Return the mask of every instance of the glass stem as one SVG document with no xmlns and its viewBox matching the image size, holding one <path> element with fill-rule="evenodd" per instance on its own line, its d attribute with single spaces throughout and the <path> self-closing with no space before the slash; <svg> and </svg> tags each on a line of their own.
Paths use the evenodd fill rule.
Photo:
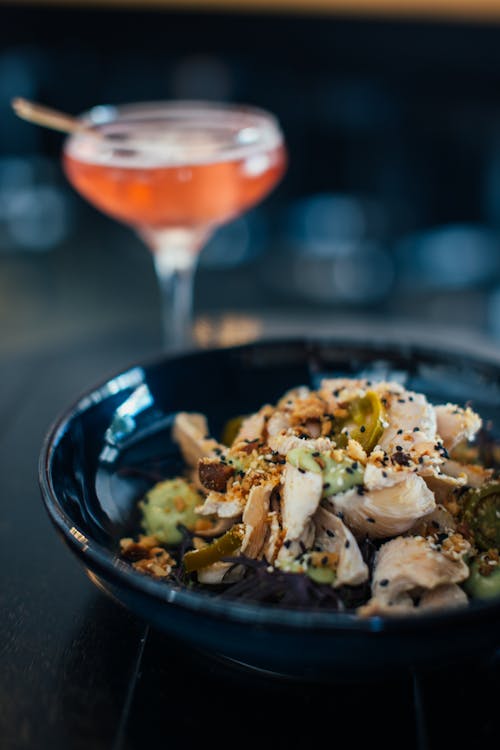
<svg viewBox="0 0 500 750">
<path fill-rule="evenodd" d="M 188 349 L 194 347 L 193 314 L 193 295 L 194 279 L 200 252 L 212 232 L 206 228 L 172 228 L 159 230 L 142 230 L 141 235 L 152 251 L 155 269 L 159 285 L 162 310 L 163 344 L 168 351 Z"/>
</svg>

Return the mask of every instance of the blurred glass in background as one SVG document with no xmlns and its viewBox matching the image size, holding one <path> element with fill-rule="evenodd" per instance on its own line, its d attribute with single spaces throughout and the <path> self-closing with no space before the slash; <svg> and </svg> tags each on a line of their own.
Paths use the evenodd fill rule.
<svg viewBox="0 0 500 750">
<path fill-rule="evenodd" d="M 472 2 L 466 18 L 432 18 L 336 14 L 334 1 L 321 12 L 284 4 L 272 14 L 234 6 L 185 10 L 166 2 L 153 5 L 14 3 L 0 6 L 0 279 L 3 344 L 13 347 L 96 330 L 155 325 L 158 303 L 151 262 L 133 236 L 83 202 L 66 183 L 59 162 L 62 136 L 16 120 L 9 105 L 13 96 L 24 96 L 76 114 L 95 104 L 173 98 L 245 102 L 273 110 L 285 130 L 291 165 L 285 179 L 262 205 L 217 232 L 201 256 L 196 296 L 200 318 L 212 314 L 318 316 L 327 322 L 347 316 L 383 320 L 400 319 L 463 329 L 500 339 L 500 15 L 474 17 Z M 22 301 L 24 314 L 13 314 Z M 203 334 L 211 340 L 208 322 Z"/>
</svg>

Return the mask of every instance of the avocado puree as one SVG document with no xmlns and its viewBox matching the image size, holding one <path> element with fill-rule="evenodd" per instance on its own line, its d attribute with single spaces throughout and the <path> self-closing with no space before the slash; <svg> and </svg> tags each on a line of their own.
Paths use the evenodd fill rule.
<svg viewBox="0 0 500 750">
<path fill-rule="evenodd" d="M 200 504 L 200 497 L 197 491 L 183 478 L 175 478 L 159 482 L 150 489 L 139 504 L 143 516 L 142 525 L 147 534 L 156 536 L 161 543 L 168 544 L 178 544 L 182 539 L 182 534 L 178 527 L 179 523 L 189 529 L 193 529 L 198 518 L 194 508 Z"/>
<path fill-rule="evenodd" d="M 364 472 L 359 463 L 346 458 L 340 462 L 335 461 L 328 453 L 313 452 L 305 448 L 293 448 L 287 455 L 287 461 L 296 468 L 323 475 L 323 497 L 328 497 L 334 494 L 347 491 L 355 486 L 363 484 Z"/>
</svg>

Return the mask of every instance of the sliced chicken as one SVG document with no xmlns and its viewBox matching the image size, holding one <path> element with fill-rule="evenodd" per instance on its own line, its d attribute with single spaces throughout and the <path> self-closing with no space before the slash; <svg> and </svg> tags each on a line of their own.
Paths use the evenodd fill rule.
<svg viewBox="0 0 500 750">
<path fill-rule="evenodd" d="M 262 440 L 265 434 L 267 422 L 272 412 L 272 407 L 266 405 L 257 412 L 244 419 L 238 432 L 234 439 L 233 444 L 234 446 L 241 442 L 250 442 Z"/>
<path fill-rule="evenodd" d="M 294 563 L 299 557 L 312 548 L 316 532 L 316 528 L 312 519 L 309 519 L 304 526 L 303 530 L 297 538 L 293 539 L 289 538 L 285 538 L 280 548 L 276 559 L 278 567 L 287 569 L 289 565 Z"/>
<path fill-rule="evenodd" d="M 334 378 L 326 378 L 321 381 L 319 393 L 326 402 L 332 413 L 354 399 L 363 397 L 370 388 L 369 383 L 371 382 L 364 379 Z"/>
<path fill-rule="evenodd" d="M 274 563 L 281 547 L 282 535 L 282 531 L 279 518 L 279 513 L 276 511 L 271 511 L 268 515 L 268 519 L 267 534 L 263 550 L 263 555 L 266 561 L 272 564 Z"/>
<path fill-rule="evenodd" d="M 414 605 L 413 597 L 420 597 L 427 591 L 433 590 L 444 585 L 460 583 L 468 577 L 469 570 L 462 558 L 471 547 L 462 538 L 456 543 L 457 549 L 440 547 L 430 539 L 422 537 L 399 537 L 384 543 L 377 553 L 372 581 L 372 599 L 359 610 L 359 614 L 364 615 L 395 613 L 402 609 L 413 609 Z"/>
<path fill-rule="evenodd" d="M 329 497 L 328 501 L 337 515 L 341 514 L 347 524 L 356 534 L 367 535 L 372 538 L 386 538 L 404 533 L 413 526 L 417 520 L 434 510 L 435 506 L 434 496 L 421 477 L 414 473 L 403 471 L 392 474 L 393 484 L 380 489 L 368 490 L 361 488 L 356 488 Z"/>
<path fill-rule="evenodd" d="M 242 520 L 245 525 L 245 532 L 241 548 L 242 552 L 248 557 L 256 559 L 260 557 L 265 544 L 268 527 L 268 515 L 269 511 L 271 494 L 274 488 L 274 484 L 270 482 L 254 486 L 250 491 L 243 513 Z"/>
<path fill-rule="evenodd" d="M 356 540 L 348 528 L 335 514 L 320 506 L 314 516 L 316 535 L 314 542 L 314 549 L 336 554 L 338 558 L 334 587 L 339 587 L 345 585 L 359 585 L 369 578 L 369 570 L 363 559 Z"/>
<path fill-rule="evenodd" d="M 244 573 L 244 567 L 240 565 L 236 565 L 231 562 L 226 562 L 218 561 L 197 571 L 197 578 L 200 583 L 215 585 L 222 583 L 232 583 L 241 579 Z"/>
<path fill-rule="evenodd" d="M 479 415 L 473 411 L 470 407 L 462 408 L 454 404 L 449 403 L 436 406 L 435 409 L 437 420 L 437 431 L 446 449 L 450 451 L 463 441 L 473 439 L 482 426 L 482 421 Z"/>
<path fill-rule="evenodd" d="M 268 443 L 270 438 L 274 438 L 286 433 L 289 429 L 291 425 L 291 422 L 289 414 L 283 411 L 275 411 L 268 421 L 267 425 L 268 437 Z"/>
<path fill-rule="evenodd" d="M 471 464 L 462 464 L 452 460 L 446 460 L 442 467 L 442 472 L 448 476 L 462 480 L 465 485 L 472 487 L 477 488 L 491 479 L 494 473 L 493 469 L 487 469 L 479 465 Z"/>
<path fill-rule="evenodd" d="M 424 593 L 419 602 L 418 610 L 439 609 L 461 606 L 468 604 L 468 597 L 462 588 L 455 583 L 450 584 L 444 584 Z"/>
<path fill-rule="evenodd" d="M 175 418 L 172 434 L 173 439 L 179 446 L 184 460 L 189 467 L 193 468 L 197 468 L 199 460 L 204 457 L 215 456 L 217 450 L 223 453 L 227 450 L 208 434 L 208 425 L 205 415 L 198 413 L 179 412 Z"/>
<path fill-rule="evenodd" d="M 303 385 L 291 389 L 285 392 L 277 402 L 277 409 L 286 409 L 292 407 L 296 400 L 306 398 L 311 392 L 308 386 Z"/>
<path fill-rule="evenodd" d="M 303 439 L 291 431 L 285 434 L 280 434 L 268 437 L 268 444 L 271 450 L 277 451 L 281 455 L 286 456 L 289 451 L 296 448 L 302 448 L 312 451 L 327 452 L 335 448 L 335 442 L 326 437 L 310 438 Z"/>
<path fill-rule="evenodd" d="M 407 535 L 420 536 L 426 537 L 433 534 L 450 533 L 456 529 L 456 521 L 452 514 L 442 505 L 439 503 L 433 511 L 417 521 L 417 523 L 408 530 Z"/>
<path fill-rule="evenodd" d="M 299 539 L 308 522 L 316 511 L 321 500 L 323 480 L 321 474 L 303 470 L 287 463 L 284 470 L 283 477 L 282 502 L 281 506 L 283 527 L 285 534 L 285 541 Z"/>
<path fill-rule="evenodd" d="M 229 495 L 212 491 L 207 496 L 202 504 L 196 508 L 196 512 L 202 516 L 209 516 L 214 515 L 220 518 L 230 518 L 234 519 L 239 517 L 242 513 L 244 508 L 244 502 L 239 498 L 234 498 Z"/>
<path fill-rule="evenodd" d="M 478 465 L 464 465 L 452 460 L 446 460 L 441 467 L 436 467 L 431 471 L 428 470 L 422 473 L 424 479 L 428 487 L 434 494 L 437 502 L 442 503 L 449 503 L 460 488 L 466 486 L 477 488 L 489 480 L 493 475 L 493 470 L 484 468 Z"/>
<path fill-rule="evenodd" d="M 436 417 L 434 409 L 423 394 L 408 391 L 400 387 L 396 388 L 391 384 L 383 383 L 373 388 L 383 400 L 387 424 L 379 441 L 380 448 L 390 455 L 400 452 L 411 454 L 416 447 L 424 444 L 426 448 L 432 449 L 436 442 Z"/>
</svg>

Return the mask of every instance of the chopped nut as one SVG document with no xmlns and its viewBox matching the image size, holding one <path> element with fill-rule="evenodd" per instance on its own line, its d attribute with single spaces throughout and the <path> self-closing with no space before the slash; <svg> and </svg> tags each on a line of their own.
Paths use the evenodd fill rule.
<svg viewBox="0 0 500 750">
<path fill-rule="evenodd" d="M 201 459 L 198 465 L 199 478 L 202 485 L 207 489 L 218 492 L 226 492 L 228 480 L 235 475 L 235 468 L 218 460 L 208 459 Z"/>
<path fill-rule="evenodd" d="M 140 535 L 137 542 L 130 538 L 124 538 L 120 540 L 120 547 L 122 555 L 132 561 L 132 564 L 135 569 L 156 578 L 164 578 L 169 576 L 172 570 L 175 565 L 175 561 L 163 547 L 158 546 L 158 539 L 154 536 Z"/>
</svg>

